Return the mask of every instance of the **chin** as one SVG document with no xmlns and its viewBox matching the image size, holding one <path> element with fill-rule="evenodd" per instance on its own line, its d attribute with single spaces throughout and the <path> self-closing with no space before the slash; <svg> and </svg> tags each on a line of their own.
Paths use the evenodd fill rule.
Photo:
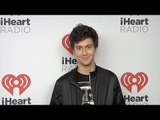
<svg viewBox="0 0 160 120">
<path fill-rule="evenodd" d="M 83 66 L 90 66 L 90 63 L 82 63 Z"/>
</svg>

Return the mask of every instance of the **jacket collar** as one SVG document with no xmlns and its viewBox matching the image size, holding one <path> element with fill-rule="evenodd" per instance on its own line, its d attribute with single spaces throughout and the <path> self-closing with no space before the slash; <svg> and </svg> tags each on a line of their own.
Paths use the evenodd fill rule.
<svg viewBox="0 0 160 120">
<path fill-rule="evenodd" d="M 71 79 L 71 83 L 77 86 L 78 87 L 79 87 L 76 79 L 77 79 L 77 77 L 78 71 L 77 73 L 78 66 L 72 70 L 73 77 L 72 78 L 74 79 Z M 91 78 L 92 78 L 96 77 L 98 70 L 98 66 L 96 64 L 96 68 L 95 71 L 91 72 L 90 71 Z"/>
</svg>

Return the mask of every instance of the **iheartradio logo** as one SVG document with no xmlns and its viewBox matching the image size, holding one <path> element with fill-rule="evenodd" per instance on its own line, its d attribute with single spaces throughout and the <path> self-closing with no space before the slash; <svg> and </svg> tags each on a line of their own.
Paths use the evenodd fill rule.
<svg viewBox="0 0 160 120">
<path fill-rule="evenodd" d="M 13 92 L 14 88 L 17 88 L 15 87 L 19 88 L 19 95 L 20 95 L 30 86 L 31 82 L 30 77 L 29 76 L 25 74 L 21 74 L 16 77 L 15 76 L 11 74 L 9 74 L 5 75 L 2 79 L 2 85 L 9 93 L 13 95 Z"/>
<path fill-rule="evenodd" d="M 146 74 L 142 72 L 139 72 L 135 74 L 135 75 L 130 72 L 128 72 L 124 73 L 121 77 L 121 82 L 124 87 L 130 92 L 132 93 L 132 86 L 135 85 L 137 86 L 137 94 L 148 82 L 148 78 Z"/>
<path fill-rule="evenodd" d="M 73 51 L 70 44 L 69 38 L 70 34 L 65 35 L 62 39 L 62 44 L 65 49 L 72 55 L 73 55 Z"/>
</svg>

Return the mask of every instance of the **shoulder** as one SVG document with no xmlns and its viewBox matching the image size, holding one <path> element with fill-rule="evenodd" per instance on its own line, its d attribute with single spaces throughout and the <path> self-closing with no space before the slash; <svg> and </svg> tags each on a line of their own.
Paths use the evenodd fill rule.
<svg viewBox="0 0 160 120">
<path fill-rule="evenodd" d="M 117 77 L 115 73 L 112 71 L 108 69 L 98 66 L 97 65 L 98 72 L 99 74 L 103 74 L 107 76 Z"/>
<path fill-rule="evenodd" d="M 70 80 L 71 80 L 76 72 L 76 68 L 75 68 L 70 71 L 66 73 L 60 77 L 58 78 L 56 82 L 60 83 L 63 82 Z"/>
<path fill-rule="evenodd" d="M 111 86 L 111 83 L 114 87 L 116 84 L 116 87 L 119 83 L 119 81 L 117 75 L 112 71 L 111 70 L 100 67 L 98 67 L 98 77 L 102 79 L 100 80 L 102 80 L 104 84 L 104 81 L 108 81 L 110 84 Z"/>
</svg>

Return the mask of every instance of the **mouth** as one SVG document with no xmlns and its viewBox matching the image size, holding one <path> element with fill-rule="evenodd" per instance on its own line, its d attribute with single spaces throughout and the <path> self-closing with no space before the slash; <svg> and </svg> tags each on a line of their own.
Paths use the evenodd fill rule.
<svg viewBox="0 0 160 120">
<path fill-rule="evenodd" d="M 87 61 L 89 59 L 87 58 L 80 58 L 84 61 Z"/>
</svg>

